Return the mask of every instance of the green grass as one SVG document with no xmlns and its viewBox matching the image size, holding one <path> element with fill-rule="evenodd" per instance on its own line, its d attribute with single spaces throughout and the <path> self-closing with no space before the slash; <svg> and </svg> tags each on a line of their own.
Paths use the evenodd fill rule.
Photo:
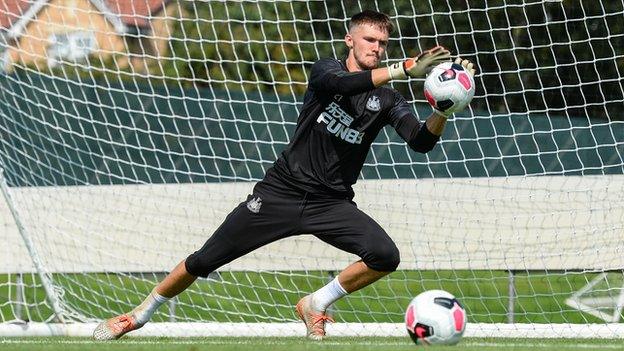
<svg viewBox="0 0 624 351">
<path fill-rule="evenodd" d="M 32 350 L 51 351 L 105 350 L 118 351 L 198 351 L 202 350 L 219 351 L 294 351 L 298 350 L 331 351 L 378 351 L 401 350 L 423 350 L 432 349 L 442 351 L 446 350 L 453 351 L 511 350 L 518 351 L 561 350 L 623 350 L 624 342 L 616 340 L 574 339 L 491 339 L 467 338 L 463 340 L 456 346 L 423 347 L 412 344 L 408 338 L 330 338 L 321 343 L 308 341 L 302 338 L 194 338 L 184 339 L 162 338 L 127 338 L 113 342 L 97 343 L 88 339 L 78 338 L 55 337 L 53 338 L 0 338 L 0 348 L 4 351 L 28 351 Z"/>
<path fill-rule="evenodd" d="M 405 308 L 413 296 L 426 289 L 443 289 L 454 293 L 464 305 L 468 313 L 469 322 L 502 323 L 507 321 L 508 293 L 508 280 L 507 271 L 397 271 L 376 283 L 337 302 L 334 307 L 334 316 L 337 322 L 402 322 Z M 296 319 L 293 306 L 301 296 L 322 286 L 328 279 L 328 272 L 225 272 L 215 279 L 201 279 L 179 297 L 175 309 L 175 321 L 188 321 L 270 322 Z M 95 318 L 104 318 L 130 310 L 142 300 L 163 275 L 146 274 L 76 274 L 54 275 L 55 284 L 64 288 L 64 302 L 83 315 Z M 515 323 L 588 323 L 601 321 L 564 305 L 564 300 L 594 277 L 592 273 L 556 272 L 526 272 L 516 275 Z M 45 302 L 45 294 L 37 276 L 24 275 L 26 305 L 22 307 L 24 319 L 43 322 L 53 314 Z M 8 302 L 16 300 L 16 275 L 0 275 L 0 321 L 14 320 L 16 305 Z M 155 315 L 153 321 L 169 321 L 168 308 L 164 307 Z"/>
</svg>

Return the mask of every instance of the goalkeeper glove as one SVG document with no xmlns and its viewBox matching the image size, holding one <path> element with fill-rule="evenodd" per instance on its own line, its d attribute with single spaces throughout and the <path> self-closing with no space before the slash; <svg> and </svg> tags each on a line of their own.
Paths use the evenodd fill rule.
<svg viewBox="0 0 624 351">
<path fill-rule="evenodd" d="M 408 77 L 415 78 L 423 77 L 434 67 L 440 63 L 449 60 L 450 56 L 450 52 L 442 46 L 437 46 L 429 50 L 423 52 L 414 58 L 409 58 L 403 61 L 394 64 L 388 67 L 388 71 L 391 79 L 404 79 Z"/>
<path fill-rule="evenodd" d="M 466 59 L 461 59 L 461 57 L 457 57 L 454 62 L 454 63 L 459 64 L 473 77 L 475 76 L 476 70 L 474 67 L 474 64 L 470 61 Z"/>
</svg>

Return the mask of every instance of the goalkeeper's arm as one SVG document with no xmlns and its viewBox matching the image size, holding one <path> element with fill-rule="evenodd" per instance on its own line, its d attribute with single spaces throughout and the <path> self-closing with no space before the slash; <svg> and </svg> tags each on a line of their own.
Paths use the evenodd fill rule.
<svg viewBox="0 0 624 351">
<path fill-rule="evenodd" d="M 316 90 L 339 94 L 349 96 L 358 94 L 386 84 L 393 79 L 404 79 L 409 76 L 414 78 L 423 77 L 433 67 L 441 62 L 449 60 L 450 56 L 450 52 L 442 47 L 438 46 L 434 48 L 426 51 L 414 58 L 409 58 L 390 66 L 376 69 L 357 72 L 345 72 L 340 65 L 335 60 L 327 59 L 320 60 L 313 65 L 309 82 L 309 87 Z"/>
</svg>

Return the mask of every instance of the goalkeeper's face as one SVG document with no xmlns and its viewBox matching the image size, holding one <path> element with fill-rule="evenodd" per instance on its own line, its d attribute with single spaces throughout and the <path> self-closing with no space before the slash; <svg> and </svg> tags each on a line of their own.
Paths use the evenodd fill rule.
<svg viewBox="0 0 624 351">
<path fill-rule="evenodd" d="M 385 52 L 388 42 L 389 34 L 385 29 L 369 24 L 362 24 L 356 26 L 350 30 L 345 37 L 346 44 L 349 49 L 349 56 L 347 60 L 353 61 L 360 70 L 371 70 L 378 67 Z"/>
</svg>

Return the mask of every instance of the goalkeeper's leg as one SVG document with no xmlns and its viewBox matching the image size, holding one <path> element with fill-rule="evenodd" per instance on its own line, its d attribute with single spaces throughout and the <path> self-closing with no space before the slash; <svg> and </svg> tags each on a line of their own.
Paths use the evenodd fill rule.
<svg viewBox="0 0 624 351">
<path fill-rule="evenodd" d="M 307 337 L 314 340 L 322 340 L 325 336 L 325 323 L 334 321 L 325 312 L 330 305 L 339 299 L 376 281 L 391 272 L 383 272 L 370 269 L 366 264 L 361 261 L 357 261 L 346 268 L 335 278 L 325 286 L 311 294 L 303 297 L 296 306 L 296 310 L 299 317 L 305 324 L 307 329 Z"/>
<path fill-rule="evenodd" d="M 159 306 L 185 290 L 199 277 L 206 277 L 217 268 L 262 246 L 282 238 L 295 234 L 299 226 L 299 212 L 300 198 L 277 197 L 266 190 L 258 193 L 255 189 L 254 195 L 250 195 L 247 201 L 243 202 L 228 215 L 224 222 L 199 250 L 177 265 L 165 279 L 156 286 L 143 302 L 129 313 L 114 317 L 99 324 L 94 331 L 93 337 L 97 340 L 110 340 L 117 339 L 129 332 L 138 329 L 148 322 Z M 262 205 L 254 207 L 248 206 L 250 202 L 262 198 Z"/>
<path fill-rule="evenodd" d="M 302 298 L 296 306 L 297 313 L 306 325 L 308 337 L 315 340 L 322 340 L 325 336 L 325 323 L 332 320 L 325 314 L 326 308 L 337 300 L 374 282 L 396 269 L 399 263 L 399 253 L 396 246 L 384 230 L 371 218 L 363 212 L 359 210 L 353 202 L 344 200 L 330 201 L 323 200 L 318 202 L 312 201 L 308 204 L 306 220 L 307 226 L 302 229 L 303 232 L 315 233 L 318 238 L 335 247 L 361 257 L 363 259 L 346 267 L 334 280 L 315 292 Z"/>
<path fill-rule="evenodd" d="M 171 298 L 186 290 L 198 277 L 192 275 L 186 270 L 185 261 L 182 261 L 167 275 L 163 281 L 158 284 L 139 306 L 135 308 L 129 313 L 114 317 L 99 324 L 96 328 L 93 335 L 94 339 L 99 340 L 112 340 L 117 339 L 129 332 L 138 329 L 147 323 L 157 309 Z"/>
</svg>

